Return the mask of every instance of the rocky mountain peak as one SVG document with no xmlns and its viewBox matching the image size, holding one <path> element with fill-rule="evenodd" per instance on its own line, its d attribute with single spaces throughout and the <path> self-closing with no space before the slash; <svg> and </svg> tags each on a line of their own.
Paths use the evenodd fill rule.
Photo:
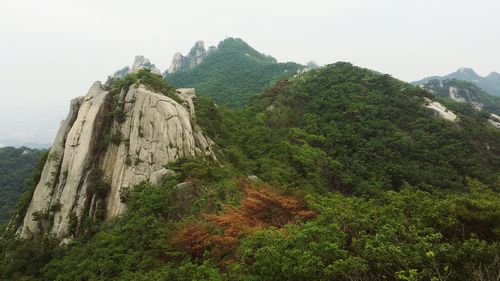
<svg viewBox="0 0 500 281">
<path fill-rule="evenodd" d="M 200 40 L 196 42 L 195 41 L 195 45 L 192 48 L 189 53 L 189 56 L 202 56 L 206 54 L 206 50 L 204 45 L 204 41 Z"/>
<path fill-rule="evenodd" d="M 430 81 L 435 79 L 442 80 L 448 79 L 449 80 L 453 79 L 462 80 L 466 81 L 471 82 L 478 86 L 489 94 L 495 96 L 500 96 L 500 74 L 496 72 L 492 72 L 487 77 L 483 77 L 476 73 L 473 69 L 469 68 L 462 67 L 456 71 L 447 75 L 443 76 L 431 76 L 411 83 L 418 85 L 423 85 Z"/>
<path fill-rule="evenodd" d="M 199 40 L 195 44 L 189 51 L 188 55 L 184 56 L 180 53 L 176 53 L 173 57 L 168 71 L 171 74 L 181 70 L 190 69 L 200 64 L 207 56 L 215 51 L 217 47 L 210 46 L 207 52 L 203 41 Z"/>
<path fill-rule="evenodd" d="M 161 75 L 161 70 L 157 68 L 154 64 L 151 63 L 149 59 L 148 59 L 142 55 L 137 55 L 134 59 L 132 66 L 127 66 L 115 72 L 112 76 L 113 78 L 117 78 L 119 79 L 125 77 L 127 74 L 136 72 L 141 69 L 147 69 L 151 70 L 152 73 L 156 74 Z"/>
<path fill-rule="evenodd" d="M 455 73 L 455 77 L 452 78 L 473 79 L 479 79 L 482 77 L 479 75 L 471 68 L 461 67 L 463 68 L 459 68 Z"/>
<path fill-rule="evenodd" d="M 25 216 L 17 232 L 18 236 L 25 238 L 38 233 L 49 234 L 59 239 L 71 238 L 79 233 L 81 223 L 86 219 L 97 220 L 110 218 L 120 214 L 125 210 L 126 204 L 122 197 L 123 193 L 141 182 L 149 181 L 160 186 L 165 177 L 174 173 L 163 166 L 179 158 L 201 155 L 212 155 L 212 141 L 205 136 L 197 125 L 191 122 L 195 114 L 193 101 L 196 97 L 194 89 L 179 89 L 170 96 L 153 91 L 145 85 L 135 83 L 127 88 L 113 90 L 113 86 L 104 86 L 96 81 L 85 96 L 73 99 L 68 116 L 62 123 L 57 135 Z M 147 61 L 139 57 L 135 66 L 142 67 Z M 112 112 L 122 112 L 118 115 L 109 117 Z"/>
<path fill-rule="evenodd" d="M 472 68 L 462 67 L 457 70 L 458 73 L 469 74 L 476 74 L 475 72 Z"/>
</svg>

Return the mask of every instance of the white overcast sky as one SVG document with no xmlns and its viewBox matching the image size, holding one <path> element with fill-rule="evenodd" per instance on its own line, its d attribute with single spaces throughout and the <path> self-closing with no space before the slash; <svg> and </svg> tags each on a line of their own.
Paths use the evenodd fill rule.
<svg viewBox="0 0 500 281">
<path fill-rule="evenodd" d="M 446 74 L 464 66 L 474 68 L 481 76 L 500 69 L 500 0 L 299 0 L 231 0 L 203 1 L 185 0 L 181 1 L 153 0 L 0 0 L 0 145 L 7 140 L 38 142 L 51 142 L 61 120 L 65 117 L 71 98 L 85 94 L 94 80 L 103 80 L 117 69 L 132 63 L 133 57 L 138 54 L 144 55 L 163 70 L 167 68 L 174 53 L 178 51 L 186 53 L 196 40 L 204 40 L 207 46 L 216 44 L 227 36 L 240 37 L 258 50 L 275 57 L 280 61 L 293 61 L 304 63 L 312 59 L 321 64 L 347 60 L 357 65 L 374 69 L 410 82 L 434 74 Z"/>
</svg>

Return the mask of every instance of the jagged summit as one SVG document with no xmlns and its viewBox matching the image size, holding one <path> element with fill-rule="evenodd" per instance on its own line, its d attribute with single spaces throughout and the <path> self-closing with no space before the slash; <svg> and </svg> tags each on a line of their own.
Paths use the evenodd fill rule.
<svg viewBox="0 0 500 281">
<path fill-rule="evenodd" d="M 292 62 L 280 63 L 273 57 L 262 53 L 256 50 L 240 38 L 229 37 L 220 42 L 216 47 L 210 47 L 205 51 L 204 46 L 199 40 L 186 57 L 179 53 L 175 55 L 169 71 L 163 77 L 177 87 L 194 87 L 200 95 L 210 96 L 218 104 L 234 107 L 241 106 L 275 81 L 293 76 L 298 70 L 305 67 Z"/>
<path fill-rule="evenodd" d="M 168 73 L 172 74 L 178 71 L 187 70 L 185 69 L 190 69 L 198 65 L 205 59 L 208 54 L 213 53 L 217 48 L 213 46 L 209 47 L 208 52 L 205 48 L 203 41 L 199 40 L 194 45 L 189 52 L 187 56 L 184 56 L 179 52 L 175 54 L 168 69 Z"/>
<path fill-rule="evenodd" d="M 126 76 L 127 74 L 136 72 L 141 69 L 147 69 L 151 70 L 152 73 L 160 75 L 162 74 L 161 70 L 156 67 L 155 64 L 152 64 L 149 59 L 148 59 L 142 55 L 139 55 L 135 56 L 134 61 L 131 67 L 127 66 L 115 72 L 112 76 L 114 78 L 122 78 Z"/>
</svg>

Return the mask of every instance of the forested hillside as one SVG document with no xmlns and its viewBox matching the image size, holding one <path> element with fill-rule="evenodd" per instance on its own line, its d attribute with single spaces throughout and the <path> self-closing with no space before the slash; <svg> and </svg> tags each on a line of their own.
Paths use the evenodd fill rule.
<svg viewBox="0 0 500 281">
<path fill-rule="evenodd" d="M 500 131 L 487 124 L 485 115 L 468 104 L 449 103 L 449 108 L 458 115 L 460 121 L 452 122 L 436 117 L 425 105 L 425 98 L 433 98 L 432 94 L 418 87 L 345 63 L 336 63 L 275 84 L 242 109 L 233 109 L 217 106 L 207 97 L 199 97 L 195 121 L 215 143 L 216 158 L 204 157 L 181 159 L 165 166 L 177 174 L 166 178 L 159 187 L 146 182 L 122 193 L 121 198 L 128 206 L 123 216 L 103 222 L 89 222 L 75 240 L 63 245 L 47 236 L 39 236 L 31 240 L 14 240 L 12 231 L 5 231 L 0 241 L 0 278 L 6 280 L 334 280 L 495 280 L 500 273 Z"/>
<path fill-rule="evenodd" d="M 282 78 L 292 76 L 302 67 L 298 64 L 290 62 L 286 63 L 278 63 L 273 57 L 262 54 L 255 50 L 242 40 L 237 38 L 228 38 L 220 42 L 216 50 L 212 52 L 205 58 L 201 64 L 193 68 L 165 75 L 165 79 L 172 83 L 175 87 L 195 87 L 198 94 L 210 97 L 218 104 L 233 107 L 238 107 L 247 103 L 252 97 L 257 95 L 265 88 L 270 87 L 273 83 Z"/>
<path fill-rule="evenodd" d="M 10 213 L 15 205 L 21 194 L 26 180 L 32 172 L 34 167 L 42 152 L 39 150 L 35 150 L 24 147 L 19 148 L 5 147 L 0 149 L 0 223 L 5 222 L 10 217 Z"/>
<path fill-rule="evenodd" d="M 472 104 L 476 109 L 480 110 L 481 109 L 496 114 L 500 114 L 500 97 L 493 96 L 487 93 L 473 83 L 462 80 L 453 79 L 449 80 L 431 80 L 422 85 L 422 87 L 430 91 L 440 98 L 454 100 L 460 102 L 466 102 Z"/>
</svg>

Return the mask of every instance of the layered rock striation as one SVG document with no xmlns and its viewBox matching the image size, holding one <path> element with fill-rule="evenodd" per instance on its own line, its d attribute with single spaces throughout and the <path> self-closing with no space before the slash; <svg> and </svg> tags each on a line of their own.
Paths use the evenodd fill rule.
<svg viewBox="0 0 500 281">
<path fill-rule="evenodd" d="M 191 157 L 199 155 L 213 155 L 211 140 L 204 136 L 200 128 L 192 123 L 195 112 L 193 101 L 196 97 L 194 89 L 179 89 L 173 98 L 152 91 L 142 84 L 134 84 L 127 89 L 123 89 L 119 95 L 113 96 L 97 81 L 92 86 L 86 95 L 73 100 L 67 118 L 62 122 L 23 221 L 17 231 L 18 236 L 25 238 L 38 233 L 47 233 L 59 239 L 68 238 L 78 234 L 83 221 L 87 219 L 105 219 L 121 214 L 126 208 L 120 197 L 122 192 L 144 181 L 150 181 L 156 184 L 161 184 L 164 177 L 172 173 L 163 166 L 181 157 Z M 122 107 L 124 117 L 119 120 L 108 118 L 117 103 Z"/>
</svg>

